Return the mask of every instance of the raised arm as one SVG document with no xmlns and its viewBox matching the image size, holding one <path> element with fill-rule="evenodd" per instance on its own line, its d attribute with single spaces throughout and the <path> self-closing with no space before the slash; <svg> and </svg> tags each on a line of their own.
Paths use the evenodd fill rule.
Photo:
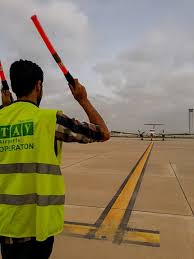
<svg viewBox="0 0 194 259">
<path fill-rule="evenodd" d="M 104 121 L 101 116 L 96 110 L 89 100 L 88 101 L 87 93 L 85 87 L 81 85 L 77 79 L 75 79 L 75 85 L 74 87 L 70 85 L 69 86 L 74 97 L 82 107 L 85 111 L 88 117 L 90 122 L 93 124 L 98 125 L 103 136 L 103 141 L 105 141 L 109 139 L 110 138 L 110 134 L 108 129 Z"/>
</svg>

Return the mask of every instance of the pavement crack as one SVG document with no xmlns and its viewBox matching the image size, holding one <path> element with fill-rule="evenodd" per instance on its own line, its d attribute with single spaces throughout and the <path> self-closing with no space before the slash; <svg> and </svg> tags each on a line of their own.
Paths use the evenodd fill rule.
<svg viewBox="0 0 194 259">
<path fill-rule="evenodd" d="M 157 212 L 152 211 L 140 210 L 133 210 L 132 212 L 144 213 L 153 214 L 164 216 L 172 216 L 185 217 L 189 217 L 193 218 L 193 215 L 185 215 L 181 214 L 183 215 L 175 213 L 171 213 Z"/>
<path fill-rule="evenodd" d="M 174 169 L 170 161 L 169 162 L 170 166 L 172 170 L 173 171 L 179 185 L 182 191 L 186 201 L 187 201 L 187 203 L 191 211 L 193 216 L 194 216 L 194 212 L 190 203 L 189 202 L 189 201 L 181 184 L 175 170 Z"/>
<path fill-rule="evenodd" d="M 80 160 L 72 164 L 65 166 L 66 165 L 62 166 L 61 165 L 61 169 L 67 168 L 81 163 L 88 160 L 93 159 L 93 158 L 102 156 L 102 155 L 103 154 L 98 154 L 93 156 L 92 156 L 85 159 Z M 108 152 L 102 153 L 104 154 L 103 155 L 109 153 L 113 152 L 111 151 L 109 152 Z"/>
<path fill-rule="evenodd" d="M 61 166 L 61 169 L 67 168 L 81 163 L 85 161 L 89 160 L 98 156 L 100 155 L 94 155 L 96 156 L 92 156 L 86 159 L 83 159 L 74 163 L 67 166 Z"/>
</svg>

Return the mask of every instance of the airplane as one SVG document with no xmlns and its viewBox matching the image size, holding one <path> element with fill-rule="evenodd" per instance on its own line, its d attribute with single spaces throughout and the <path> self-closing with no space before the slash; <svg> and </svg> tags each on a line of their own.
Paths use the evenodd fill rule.
<svg viewBox="0 0 194 259">
<path fill-rule="evenodd" d="M 140 132 L 140 130 L 138 130 L 138 133 L 140 134 L 138 134 L 142 141 L 144 137 L 150 137 L 151 139 L 152 140 L 155 136 L 155 138 L 160 137 L 161 137 L 164 142 L 165 134 L 163 129 L 162 133 L 156 133 L 156 126 L 160 126 L 165 124 L 157 123 L 147 123 L 143 125 L 149 126 L 153 126 L 149 131 L 148 133 L 144 134 L 146 132 Z"/>
<path fill-rule="evenodd" d="M 165 137 L 164 130 L 160 133 L 156 133 L 156 126 L 159 125 L 165 125 L 163 124 L 153 123 L 151 124 L 143 124 L 146 125 L 151 125 L 154 127 L 150 129 L 149 132 L 142 131 L 142 133 L 139 129 L 138 132 L 139 133 L 129 132 L 113 131 L 111 131 L 111 135 L 112 137 L 117 136 L 126 136 L 137 137 L 141 138 L 142 141 L 145 138 L 151 138 L 151 141 L 154 137 L 156 138 L 160 138 L 158 137 L 162 138 L 163 141 Z"/>
<path fill-rule="evenodd" d="M 151 138 L 151 140 L 154 138 L 160 138 L 163 142 L 165 139 L 174 138 L 181 138 L 179 137 L 189 138 L 191 134 L 187 133 L 168 133 L 163 130 L 165 129 L 156 132 L 156 126 L 161 126 L 166 124 L 156 123 L 146 123 L 145 126 L 153 126 L 148 131 L 144 131 L 138 130 L 138 132 L 134 133 L 136 132 L 120 131 L 111 131 L 111 136 L 114 137 L 124 137 L 122 136 L 129 137 L 137 137 L 143 140 L 146 138 Z"/>
</svg>

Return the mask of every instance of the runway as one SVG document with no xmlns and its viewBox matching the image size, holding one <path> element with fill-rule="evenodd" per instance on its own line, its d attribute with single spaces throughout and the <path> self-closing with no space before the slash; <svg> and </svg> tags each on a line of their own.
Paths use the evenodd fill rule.
<svg viewBox="0 0 194 259">
<path fill-rule="evenodd" d="M 109 258 L 156 259 L 193 259 L 194 253 L 194 173 L 194 140 L 177 140 L 157 141 L 153 142 L 136 139 L 112 138 L 109 142 L 84 145 L 74 144 L 63 144 L 63 156 L 62 171 L 65 177 L 67 189 L 65 212 L 64 232 L 56 238 L 52 259 L 75 258 Z"/>
<path fill-rule="evenodd" d="M 124 138 L 113 138 L 109 141 L 104 143 L 82 144 L 63 144 L 62 164 L 61 168 L 65 179 L 66 189 L 66 203 L 65 208 L 64 231 L 56 237 L 51 259 L 75 259 L 79 258 L 88 259 L 119 259 L 194 259 L 194 186 L 194 139 L 169 139 L 165 141 L 153 141 Z"/>
</svg>

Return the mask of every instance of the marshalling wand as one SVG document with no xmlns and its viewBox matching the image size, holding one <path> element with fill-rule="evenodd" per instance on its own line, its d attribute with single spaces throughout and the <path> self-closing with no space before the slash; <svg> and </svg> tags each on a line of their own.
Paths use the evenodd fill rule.
<svg viewBox="0 0 194 259">
<path fill-rule="evenodd" d="M 50 41 L 44 30 L 39 21 L 37 16 L 35 15 L 34 14 L 31 18 L 34 24 L 42 39 L 46 45 L 51 54 L 61 70 L 66 78 L 66 79 L 73 87 L 75 86 L 75 82 L 74 79 L 68 70 L 64 65 L 61 59 Z"/>
</svg>

